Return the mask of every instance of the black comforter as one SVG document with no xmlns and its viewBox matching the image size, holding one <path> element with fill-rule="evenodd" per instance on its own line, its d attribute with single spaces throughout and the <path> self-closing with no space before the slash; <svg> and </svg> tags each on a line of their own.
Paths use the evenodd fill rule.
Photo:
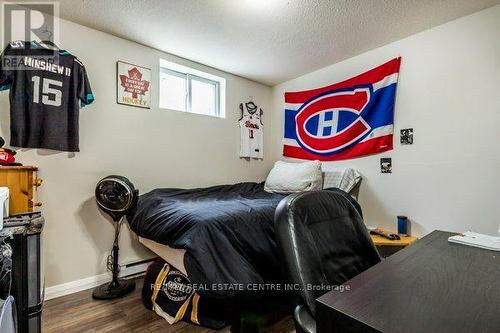
<svg viewBox="0 0 500 333">
<path fill-rule="evenodd" d="M 252 284 L 266 284 L 280 280 L 281 274 L 273 223 L 275 208 L 284 196 L 265 192 L 262 183 L 242 183 L 234 185 L 228 185 L 194 189 L 157 189 L 140 196 L 137 206 L 127 216 L 131 229 L 138 235 L 175 248 L 181 248 L 187 250 L 184 262 L 191 282 L 198 285 L 200 293 L 209 296 L 231 297 L 241 295 L 253 288 Z"/>
</svg>

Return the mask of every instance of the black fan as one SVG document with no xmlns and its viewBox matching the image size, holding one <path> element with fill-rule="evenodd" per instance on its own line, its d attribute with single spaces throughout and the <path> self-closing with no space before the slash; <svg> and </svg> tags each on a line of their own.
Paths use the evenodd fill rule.
<svg viewBox="0 0 500 333">
<path fill-rule="evenodd" d="M 112 281 L 96 288 L 93 293 L 93 297 L 97 299 L 110 299 L 120 297 L 134 290 L 135 288 L 135 282 L 118 278 L 120 267 L 118 263 L 119 249 L 118 245 L 120 230 L 123 218 L 126 214 L 137 202 L 138 192 L 127 178 L 120 176 L 113 175 L 104 178 L 97 183 L 95 193 L 97 204 L 100 209 L 111 216 L 115 224 L 115 237 L 112 252 L 108 258 L 107 268 L 112 271 L 113 276 Z"/>
</svg>

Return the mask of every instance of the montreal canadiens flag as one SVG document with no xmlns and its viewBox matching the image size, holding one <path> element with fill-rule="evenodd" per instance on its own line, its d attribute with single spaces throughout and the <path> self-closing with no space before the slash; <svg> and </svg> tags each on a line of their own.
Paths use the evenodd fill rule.
<svg viewBox="0 0 500 333">
<path fill-rule="evenodd" d="M 384 64 L 350 79 L 321 88 L 298 92 L 285 92 L 285 126 L 283 155 L 293 158 L 327 161 L 341 160 L 393 150 L 393 127 L 395 95 L 401 58 L 396 58 Z"/>
</svg>

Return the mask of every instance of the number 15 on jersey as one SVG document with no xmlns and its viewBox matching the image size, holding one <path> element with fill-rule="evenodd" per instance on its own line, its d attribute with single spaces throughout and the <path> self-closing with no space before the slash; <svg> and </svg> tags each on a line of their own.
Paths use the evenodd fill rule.
<svg viewBox="0 0 500 333">
<path fill-rule="evenodd" d="M 39 76 L 32 76 L 33 88 L 33 103 L 40 104 L 40 93 L 42 94 L 41 103 L 45 105 L 59 107 L 62 103 L 62 92 L 59 88 L 63 87 L 63 82 L 56 80 L 46 78 L 42 78 Z M 40 89 L 40 81 L 42 81 L 42 88 L 40 92 Z"/>
</svg>

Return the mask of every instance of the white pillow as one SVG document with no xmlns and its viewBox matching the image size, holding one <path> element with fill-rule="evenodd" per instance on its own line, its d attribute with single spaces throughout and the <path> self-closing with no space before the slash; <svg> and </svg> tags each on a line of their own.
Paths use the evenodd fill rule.
<svg viewBox="0 0 500 333">
<path fill-rule="evenodd" d="M 285 193 L 292 193 L 305 191 L 320 190 L 322 189 L 322 181 L 321 162 L 317 161 L 313 161 L 301 163 L 290 163 L 281 161 L 277 161 L 267 177 L 264 188 L 266 192 Z"/>
</svg>

